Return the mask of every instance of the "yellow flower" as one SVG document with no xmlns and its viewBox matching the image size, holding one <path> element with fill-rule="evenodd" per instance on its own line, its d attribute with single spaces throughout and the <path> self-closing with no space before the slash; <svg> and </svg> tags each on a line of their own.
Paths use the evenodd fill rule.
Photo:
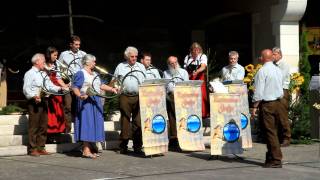
<svg viewBox="0 0 320 180">
<path fill-rule="evenodd" d="M 257 72 L 262 66 L 261 64 L 257 64 L 255 68 Z"/>
<path fill-rule="evenodd" d="M 303 76 L 299 76 L 297 79 L 297 81 L 299 81 L 303 83 L 304 81 L 304 77 Z"/>
<path fill-rule="evenodd" d="M 247 84 L 251 82 L 251 79 L 249 77 L 245 77 L 243 80 L 245 84 L 246 83 Z"/>
<path fill-rule="evenodd" d="M 248 89 L 252 91 L 256 90 L 255 89 L 253 85 L 251 85 L 251 87 L 250 85 Z"/>
<path fill-rule="evenodd" d="M 295 79 L 299 77 L 300 75 L 300 73 L 299 72 L 295 72 L 297 73 L 293 73 L 291 76 L 291 79 Z"/>
<path fill-rule="evenodd" d="M 254 74 L 252 73 L 248 73 L 247 75 L 247 79 L 248 78 L 252 80 L 254 76 Z"/>
<path fill-rule="evenodd" d="M 254 71 L 254 65 L 250 64 L 246 66 L 245 67 L 246 71 L 249 72 L 249 73 Z"/>
<path fill-rule="evenodd" d="M 300 89 L 300 87 L 295 87 L 293 90 L 294 93 L 297 93 Z"/>
</svg>

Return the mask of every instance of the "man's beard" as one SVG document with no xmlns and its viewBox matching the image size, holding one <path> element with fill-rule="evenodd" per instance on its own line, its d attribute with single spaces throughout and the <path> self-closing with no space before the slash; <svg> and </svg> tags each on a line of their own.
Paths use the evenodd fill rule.
<svg viewBox="0 0 320 180">
<path fill-rule="evenodd" d="M 179 73 L 178 70 L 180 67 L 179 63 L 176 67 L 177 68 L 174 68 L 170 66 L 169 67 L 170 74 L 173 76 L 177 75 Z"/>
</svg>

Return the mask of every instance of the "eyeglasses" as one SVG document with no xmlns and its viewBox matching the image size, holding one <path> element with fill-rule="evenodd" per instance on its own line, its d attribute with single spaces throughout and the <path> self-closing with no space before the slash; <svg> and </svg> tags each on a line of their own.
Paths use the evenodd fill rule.
<svg viewBox="0 0 320 180">
<path fill-rule="evenodd" d="M 132 58 L 137 57 L 139 56 L 130 56 Z"/>
</svg>

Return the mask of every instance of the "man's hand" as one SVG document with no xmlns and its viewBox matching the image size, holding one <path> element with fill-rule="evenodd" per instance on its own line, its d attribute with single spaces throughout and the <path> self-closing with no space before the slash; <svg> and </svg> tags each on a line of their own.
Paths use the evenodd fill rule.
<svg viewBox="0 0 320 180">
<path fill-rule="evenodd" d="M 84 100 L 88 98 L 88 95 L 84 94 L 86 95 L 81 95 L 78 97 L 82 100 Z"/>
<path fill-rule="evenodd" d="M 117 88 L 112 88 L 111 91 L 112 92 L 115 94 L 118 94 L 120 90 L 118 89 L 120 88 L 115 87 Z"/>
<path fill-rule="evenodd" d="M 257 108 L 254 107 L 252 110 L 251 114 L 251 118 L 250 119 L 252 120 L 258 115 L 256 114 Z"/>
<path fill-rule="evenodd" d="M 197 71 L 193 71 L 193 76 L 195 76 L 195 78 L 198 74 L 198 72 Z"/>
<path fill-rule="evenodd" d="M 37 104 L 41 102 L 41 97 L 39 96 L 35 96 L 33 97 L 36 103 Z"/>
</svg>

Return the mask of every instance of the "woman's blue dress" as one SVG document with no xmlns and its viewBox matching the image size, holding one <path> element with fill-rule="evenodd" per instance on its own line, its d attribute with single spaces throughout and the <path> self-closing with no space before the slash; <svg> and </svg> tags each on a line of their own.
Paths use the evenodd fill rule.
<svg viewBox="0 0 320 180">
<path fill-rule="evenodd" d="M 105 141 L 104 122 L 103 113 L 103 109 L 100 97 L 96 96 L 89 96 L 86 100 L 82 100 L 77 97 L 76 102 L 76 113 L 75 118 L 74 129 L 75 141 L 97 142 L 101 142 Z M 75 87 L 79 89 L 83 86 L 84 80 L 84 74 L 82 71 L 78 71 L 74 77 L 74 81 L 71 87 Z"/>
</svg>

